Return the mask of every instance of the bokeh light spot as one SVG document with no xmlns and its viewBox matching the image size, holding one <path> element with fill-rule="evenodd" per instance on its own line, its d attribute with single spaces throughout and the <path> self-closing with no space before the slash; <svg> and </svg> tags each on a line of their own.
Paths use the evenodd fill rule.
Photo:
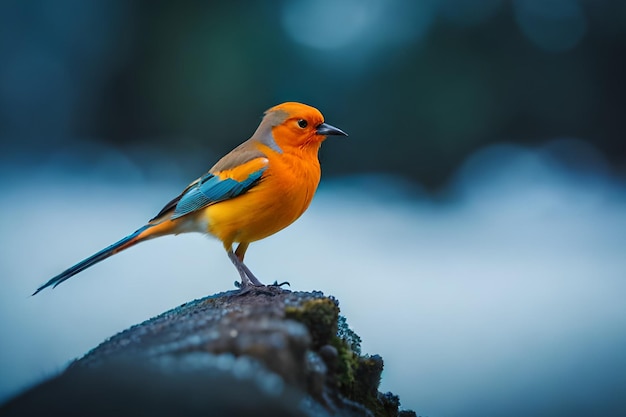
<svg viewBox="0 0 626 417">
<path fill-rule="evenodd" d="M 399 0 L 361 0 L 343 0 L 339 1 L 325 0 L 316 1 L 310 0 L 285 1 L 282 13 L 282 21 L 285 32 L 296 43 L 321 51 L 340 51 L 348 54 L 347 60 L 354 56 L 372 55 L 376 52 L 381 52 L 390 46 L 406 44 L 423 38 L 430 28 L 434 19 L 436 4 L 429 1 L 417 2 L 407 2 Z"/>
<path fill-rule="evenodd" d="M 315 1 L 299 0 L 285 3 L 283 10 L 283 24 L 286 30 L 295 41 L 313 48 L 322 49 L 332 49 L 341 48 L 357 41 L 372 23 L 379 10 L 380 3 L 376 1 L 370 1 L 346 0 L 342 1 L 324 0 Z"/>
<path fill-rule="evenodd" d="M 528 39 L 541 48 L 553 52 L 560 52 L 569 50 L 575 47 L 585 35 L 587 28 L 587 23 L 582 8 L 577 0 L 554 0 L 550 1 L 538 0 L 516 0 L 514 3 L 515 17 L 521 30 Z"/>
</svg>

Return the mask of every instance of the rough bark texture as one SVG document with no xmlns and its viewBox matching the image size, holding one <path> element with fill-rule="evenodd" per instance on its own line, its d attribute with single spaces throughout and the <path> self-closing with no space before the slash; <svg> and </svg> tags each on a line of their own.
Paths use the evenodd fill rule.
<svg viewBox="0 0 626 417">
<path fill-rule="evenodd" d="M 335 299 L 318 292 L 295 292 L 276 289 L 266 292 L 252 292 L 242 295 L 232 291 L 189 302 L 116 335 L 71 364 L 63 373 L 19 396 L 0 408 L 0 415 L 58 415 L 251 416 L 412 416 L 413 412 L 399 410 L 399 398 L 390 393 L 383 394 L 378 392 L 383 363 L 381 356 L 361 356 L 358 336 L 348 328 Z"/>
</svg>

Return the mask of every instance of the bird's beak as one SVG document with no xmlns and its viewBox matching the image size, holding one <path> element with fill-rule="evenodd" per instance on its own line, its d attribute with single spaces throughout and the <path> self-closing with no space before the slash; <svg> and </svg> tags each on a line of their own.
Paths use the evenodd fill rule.
<svg viewBox="0 0 626 417">
<path fill-rule="evenodd" d="M 326 136 L 331 135 L 335 135 L 348 136 L 348 134 L 344 132 L 340 129 L 330 125 L 326 123 L 323 123 L 318 126 L 317 125 L 316 133 L 319 135 L 324 135 Z"/>
</svg>

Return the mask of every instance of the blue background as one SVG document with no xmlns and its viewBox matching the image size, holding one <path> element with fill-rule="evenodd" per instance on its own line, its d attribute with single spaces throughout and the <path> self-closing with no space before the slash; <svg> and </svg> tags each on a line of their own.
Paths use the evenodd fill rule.
<svg viewBox="0 0 626 417">
<path fill-rule="evenodd" d="M 80 274 L 57 289 L 29 298 L 33 290 L 56 273 L 140 227 L 191 181 L 254 131 L 264 110 L 285 100 L 301 101 L 319 107 L 328 122 L 350 133 L 350 138 L 330 138 L 322 147 L 323 182 L 309 211 L 290 228 L 249 248 L 247 263 L 263 281 L 289 280 L 297 291 L 319 289 L 338 298 L 352 328 L 364 338 L 363 352 L 381 354 L 386 361 L 382 387 L 400 395 L 403 406 L 431 416 L 535 415 L 616 415 L 626 413 L 626 256 L 625 115 L 626 7 L 623 2 L 562 0 L 419 0 L 322 0 L 195 2 L 67 1 L 5 1 L 0 4 L 0 223 L 2 246 L 0 253 L 0 402 L 50 376 L 112 334 L 191 299 L 229 289 L 238 277 L 218 241 L 195 235 L 168 237 L 142 244 Z"/>
</svg>

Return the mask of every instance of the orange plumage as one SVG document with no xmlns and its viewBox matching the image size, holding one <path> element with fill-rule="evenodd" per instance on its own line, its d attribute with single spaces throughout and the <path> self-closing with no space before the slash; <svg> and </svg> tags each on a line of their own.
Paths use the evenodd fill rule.
<svg viewBox="0 0 626 417">
<path fill-rule="evenodd" d="M 206 174 L 190 184 L 180 195 L 171 201 L 146 225 L 127 237 L 84 260 L 53 278 L 39 288 L 36 293 L 49 286 L 55 286 L 81 271 L 113 255 L 142 241 L 164 235 L 191 232 L 207 233 L 221 240 L 231 260 L 241 275 L 241 288 L 263 285 L 242 262 L 249 244 L 278 232 L 292 223 L 307 209 L 317 188 L 321 174 L 318 156 L 319 147 L 328 135 L 346 135 L 343 131 L 325 123 L 322 114 L 315 108 L 297 102 L 287 102 L 269 109 L 252 137 L 218 161 Z M 240 243 L 234 252 L 234 243 Z"/>
</svg>

